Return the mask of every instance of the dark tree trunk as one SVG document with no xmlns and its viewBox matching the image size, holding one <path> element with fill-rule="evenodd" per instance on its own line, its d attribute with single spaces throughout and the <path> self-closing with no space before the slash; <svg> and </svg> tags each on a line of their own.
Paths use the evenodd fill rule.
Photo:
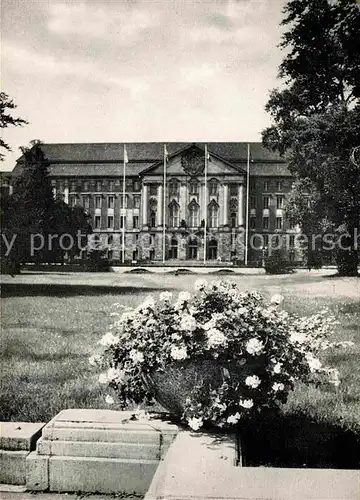
<svg viewBox="0 0 360 500">
<path fill-rule="evenodd" d="M 338 272 L 340 276 L 358 276 L 359 254 L 358 250 L 357 233 L 357 228 L 353 228 L 347 235 L 343 235 L 339 238 L 337 247 L 336 252 L 336 261 Z"/>
</svg>

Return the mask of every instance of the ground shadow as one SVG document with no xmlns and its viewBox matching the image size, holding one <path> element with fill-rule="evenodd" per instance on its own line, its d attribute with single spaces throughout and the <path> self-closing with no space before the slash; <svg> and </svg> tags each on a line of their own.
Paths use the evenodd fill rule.
<svg viewBox="0 0 360 500">
<path fill-rule="evenodd" d="M 247 422 L 243 421 L 239 427 L 239 432 L 242 449 L 242 453 L 245 466 L 263 466 L 276 467 L 356 469 L 360 468 L 360 433 L 342 426 L 325 422 L 318 422 L 301 412 L 289 415 L 281 415 L 277 414 L 260 416 Z"/>
<path fill-rule="evenodd" d="M 81 295 L 91 295 L 95 296 L 106 295 L 112 295 L 133 294 L 137 295 L 145 293 L 152 293 L 157 292 L 161 289 L 155 287 L 125 286 L 107 286 L 85 285 L 53 284 L 42 284 L 8 283 L 1 284 L 1 296 L 4 297 L 35 296 L 44 296 L 67 297 Z"/>
</svg>

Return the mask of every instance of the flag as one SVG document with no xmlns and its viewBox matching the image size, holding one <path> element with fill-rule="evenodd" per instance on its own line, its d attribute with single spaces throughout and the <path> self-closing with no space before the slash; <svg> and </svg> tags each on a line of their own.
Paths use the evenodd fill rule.
<svg viewBox="0 0 360 500">
<path fill-rule="evenodd" d="M 127 164 L 129 162 L 128 157 L 126 146 L 125 144 L 124 147 L 124 163 Z"/>
</svg>

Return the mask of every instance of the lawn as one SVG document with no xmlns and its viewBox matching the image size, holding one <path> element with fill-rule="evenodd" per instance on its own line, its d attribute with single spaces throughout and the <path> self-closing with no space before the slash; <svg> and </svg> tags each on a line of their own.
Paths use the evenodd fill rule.
<svg viewBox="0 0 360 500">
<path fill-rule="evenodd" d="M 67 275 L 54 273 L 38 275 L 30 274 L 14 278 L 4 277 L 3 282 L 10 283 L 10 288 L 5 285 L 1 306 L 2 327 L 1 332 L 2 359 L 1 364 L 1 376 L 0 419 L 18 421 L 48 421 L 61 410 L 67 408 L 105 408 L 104 389 L 97 381 L 97 376 L 88 362 L 88 357 L 96 350 L 98 340 L 108 329 L 112 321 L 110 315 L 114 302 L 126 306 L 135 306 L 150 293 L 158 294 L 162 290 L 192 290 L 196 276 L 150 275 L 96 274 L 75 274 Z M 300 272 L 294 275 L 280 276 L 232 276 L 224 278 L 236 282 L 241 289 L 259 289 L 267 298 L 274 293 L 281 293 L 285 296 L 284 309 L 301 315 L 310 314 L 326 305 L 335 313 L 341 323 L 334 335 L 334 339 L 354 341 L 355 346 L 342 350 L 324 353 L 327 363 L 339 368 L 342 380 L 340 387 L 320 388 L 299 386 L 293 393 L 284 409 L 285 413 L 295 413 L 298 409 L 319 420 L 340 424 L 360 432 L 360 280 L 335 278 L 319 273 Z M 208 280 L 218 280 L 219 276 L 211 276 Z"/>
</svg>

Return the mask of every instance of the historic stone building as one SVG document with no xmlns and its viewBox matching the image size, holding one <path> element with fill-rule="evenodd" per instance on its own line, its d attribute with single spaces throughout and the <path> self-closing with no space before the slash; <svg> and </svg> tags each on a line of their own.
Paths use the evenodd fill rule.
<svg viewBox="0 0 360 500">
<path fill-rule="evenodd" d="M 166 144 L 166 181 L 164 186 L 164 143 L 126 143 L 127 155 L 125 189 L 123 185 L 124 145 L 120 143 L 60 144 L 45 144 L 41 146 L 50 164 L 49 171 L 54 190 L 57 196 L 61 195 L 66 203 L 74 206 L 80 204 L 90 213 L 94 233 L 107 251 L 109 258 L 114 261 L 199 261 L 232 261 L 253 263 L 262 259 L 270 247 L 278 244 L 279 239 L 287 238 L 290 257 L 296 260 L 298 256 L 294 248 L 294 239 L 297 231 L 284 216 L 284 204 L 286 196 L 291 188 L 292 178 L 283 159 L 263 148 L 260 143 L 223 143 L 170 143 Z M 11 175 L 16 176 L 22 167 L 20 158 Z M 207 146 L 209 155 L 204 154 Z M 249 164 L 249 177 L 246 172 Z"/>
</svg>

